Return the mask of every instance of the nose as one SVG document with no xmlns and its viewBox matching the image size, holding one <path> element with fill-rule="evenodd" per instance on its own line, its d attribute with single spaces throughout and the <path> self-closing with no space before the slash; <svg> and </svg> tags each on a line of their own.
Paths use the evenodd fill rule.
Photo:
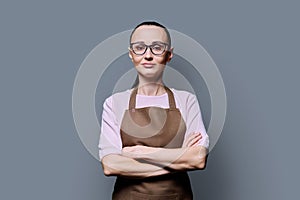
<svg viewBox="0 0 300 200">
<path fill-rule="evenodd" d="M 147 60 L 152 60 L 153 59 L 153 55 L 150 48 L 148 47 L 144 55 L 144 58 Z"/>
</svg>

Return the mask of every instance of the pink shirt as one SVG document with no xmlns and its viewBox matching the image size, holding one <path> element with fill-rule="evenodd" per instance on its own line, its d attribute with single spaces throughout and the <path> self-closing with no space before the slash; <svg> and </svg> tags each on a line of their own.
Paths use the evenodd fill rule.
<svg viewBox="0 0 300 200">
<path fill-rule="evenodd" d="M 120 154 L 122 149 L 122 143 L 120 133 L 120 128 L 123 115 L 125 111 L 128 107 L 129 100 L 132 89 L 126 91 L 114 94 L 106 99 L 103 105 L 102 121 L 100 139 L 98 147 L 99 147 L 99 153 L 100 161 L 105 155 L 112 154 Z M 180 111 L 183 118 L 186 124 L 186 128 L 185 138 L 190 134 L 194 132 L 199 132 L 202 134 L 202 138 L 198 144 L 207 148 L 209 147 L 209 138 L 206 132 L 202 119 L 200 108 L 197 99 L 195 95 L 189 92 L 170 88 L 174 95 L 176 106 Z M 165 108 L 169 108 L 169 104 L 168 97 L 167 93 L 159 96 L 149 96 L 137 94 L 136 99 L 136 108 L 152 106 L 160 107 Z"/>
</svg>

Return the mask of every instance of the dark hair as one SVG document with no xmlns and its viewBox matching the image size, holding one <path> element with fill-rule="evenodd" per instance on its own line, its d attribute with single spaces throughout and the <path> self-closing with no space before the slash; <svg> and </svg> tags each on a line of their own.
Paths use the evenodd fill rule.
<svg viewBox="0 0 300 200">
<path fill-rule="evenodd" d="M 167 35 L 167 36 L 169 47 L 171 47 L 171 39 L 170 34 L 166 27 L 159 23 L 154 21 L 145 21 L 141 23 L 136 26 L 131 33 L 130 37 L 129 42 L 131 42 L 132 36 L 136 29 L 141 26 L 146 25 L 151 26 L 155 26 L 163 28 L 165 32 Z"/>
<path fill-rule="evenodd" d="M 159 23 L 154 21 L 145 21 L 141 23 L 136 26 L 131 33 L 129 41 L 130 44 L 132 37 L 132 36 L 136 29 L 141 26 L 146 25 L 151 26 L 155 26 L 163 28 L 165 32 L 167 35 L 168 42 L 169 46 L 170 49 L 171 45 L 171 39 L 170 34 L 166 27 Z M 137 75 L 134 84 L 133 82 L 132 88 L 137 87 L 139 83 L 139 80 Z"/>
</svg>

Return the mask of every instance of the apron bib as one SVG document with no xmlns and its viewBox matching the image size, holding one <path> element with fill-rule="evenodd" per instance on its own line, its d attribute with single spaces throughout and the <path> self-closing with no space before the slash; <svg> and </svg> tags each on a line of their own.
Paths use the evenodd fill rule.
<svg viewBox="0 0 300 200">
<path fill-rule="evenodd" d="M 168 95 L 169 104 L 169 108 L 152 107 L 136 108 L 136 103 L 137 87 L 132 91 L 129 102 L 129 109 L 125 111 L 122 121 L 120 131 L 123 147 L 137 145 L 141 145 L 154 147 L 175 148 L 179 148 L 182 146 L 186 129 L 186 125 L 178 108 L 177 110 L 173 93 L 169 88 L 165 86 L 165 89 Z M 175 173 L 140 179 L 131 179 L 126 177 L 118 176 L 115 185 L 112 200 L 165 200 L 192 200 L 192 194 L 190 182 L 187 172 L 178 172 Z"/>
</svg>

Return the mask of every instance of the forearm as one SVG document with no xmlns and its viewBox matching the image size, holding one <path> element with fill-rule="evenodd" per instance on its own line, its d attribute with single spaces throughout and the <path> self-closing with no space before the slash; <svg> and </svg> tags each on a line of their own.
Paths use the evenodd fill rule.
<svg viewBox="0 0 300 200">
<path fill-rule="evenodd" d="M 102 159 L 102 163 L 104 174 L 107 176 L 112 176 L 116 175 L 125 176 L 133 178 L 141 178 L 160 175 L 170 173 L 170 171 L 165 169 L 162 167 L 158 165 L 138 161 L 135 159 L 123 156 L 119 154 L 111 154 L 106 156 Z"/>
<path fill-rule="evenodd" d="M 158 152 L 153 155 L 149 155 L 144 159 L 149 160 L 153 161 L 151 162 L 155 162 L 163 164 L 163 163 L 168 167 L 175 170 L 190 170 L 201 169 L 205 168 L 207 155 L 207 149 L 204 147 L 200 146 L 196 146 L 194 147 L 188 147 L 172 149 L 162 148 L 160 152 Z"/>
<path fill-rule="evenodd" d="M 127 152 L 127 156 L 134 158 L 139 158 L 147 160 L 147 161 L 165 166 L 165 168 L 169 168 L 175 170 L 188 170 L 201 169 L 205 168 L 206 161 L 207 155 L 207 149 L 202 146 L 193 146 L 195 147 L 171 148 L 173 149 L 167 148 L 142 147 L 140 148 L 144 148 L 144 152 L 148 151 L 147 153 L 131 152 Z"/>
</svg>

